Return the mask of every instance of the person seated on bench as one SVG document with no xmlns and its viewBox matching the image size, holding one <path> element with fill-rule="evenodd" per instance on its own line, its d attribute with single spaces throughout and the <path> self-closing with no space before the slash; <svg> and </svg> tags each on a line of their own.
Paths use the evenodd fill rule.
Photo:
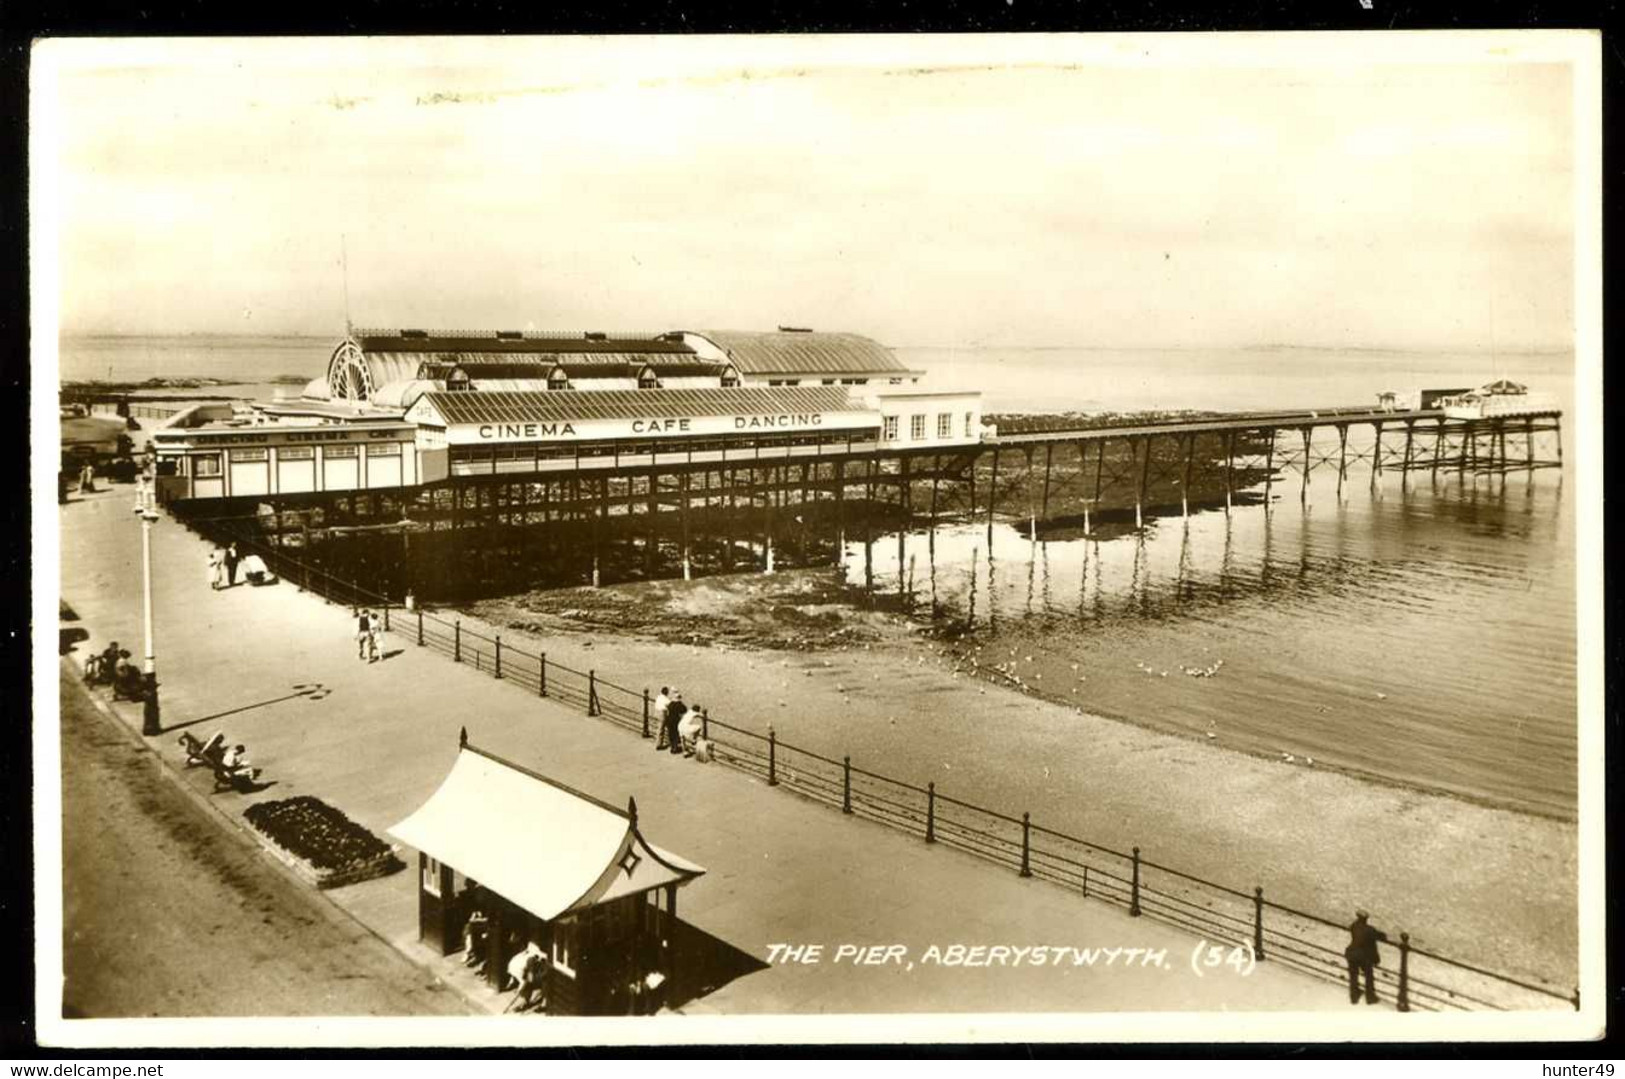
<svg viewBox="0 0 1625 1079">
<path fill-rule="evenodd" d="M 141 673 L 129 660 L 129 652 L 121 649 L 113 677 L 113 696 L 115 700 L 121 698 L 133 701 L 144 700 L 145 690 Z"/>
<path fill-rule="evenodd" d="M 240 744 L 232 747 L 214 766 L 215 790 L 221 791 L 229 788 L 244 792 L 251 790 L 260 773 L 260 769 L 250 766 L 244 746 Z"/>
<path fill-rule="evenodd" d="M 120 652 L 118 641 L 113 641 L 100 653 L 92 656 L 87 660 L 85 670 L 85 680 L 88 685 L 112 684 Z"/>
</svg>

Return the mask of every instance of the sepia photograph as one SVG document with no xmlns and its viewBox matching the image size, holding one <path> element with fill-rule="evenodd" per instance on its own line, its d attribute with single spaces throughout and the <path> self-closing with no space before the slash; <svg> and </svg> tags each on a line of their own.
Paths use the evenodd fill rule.
<svg viewBox="0 0 1625 1079">
<path fill-rule="evenodd" d="M 677 1045 L 731 1043 L 1584 1041 L 1604 1032 L 1600 35 L 1584 31 L 1332 33 L 41 39 L 33 47 L 29 130 L 35 627 L 59 624 L 58 650 L 36 633 L 34 716 L 38 1037 L 45 1046 Z"/>
</svg>

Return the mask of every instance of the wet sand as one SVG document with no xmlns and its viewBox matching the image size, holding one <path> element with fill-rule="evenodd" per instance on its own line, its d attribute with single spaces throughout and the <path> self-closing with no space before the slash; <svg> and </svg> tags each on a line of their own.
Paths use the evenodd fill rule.
<svg viewBox="0 0 1625 1079">
<path fill-rule="evenodd" d="M 1512 974 L 1567 986 L 1577 971 L 1577 836 L 1573 824 L 1253 756 L 1043 699 L 1008 684 L 976 677 L 923 622 L 882 610 L 848 608 L 830 570 L 542 592 L 474 605 L 470 613 L 501 629 L 509 646 L 545 648 L 550 658 L 631 686 L 680 685 L 689 703 L 707 706 L 715 719 L 762 732 L 773 724 L 781 741 L 835 757 L 851 753 L 854 765 L 1007 813 L 1031 812 L 1034 823 L 1119 849 L 1139 845 L 1148 859 L 1242 890 L 1262 886 L 1270 900 L 1342 921 L 1359 905 L 1388 931 L 1408 930 L 1415 945 Z"/>
</svg>

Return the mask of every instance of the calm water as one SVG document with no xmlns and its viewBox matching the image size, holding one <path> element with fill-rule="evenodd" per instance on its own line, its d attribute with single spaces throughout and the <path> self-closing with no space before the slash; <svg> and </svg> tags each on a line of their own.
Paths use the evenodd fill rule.
<svg viewBox="0 0 1625 1079">
<path fill-rule="evenodd" d="M 1144 533 L 1095 542 L 1067 533 L 1034 542 L 1010 526 L 964 525 L 908 535 L 900 564 L 894 535 L 874 545 L 877 587 L 909 588 L 920 605 L 972 627 L 960 650 L 1054 699 L 1242 748 L 1557 816 L 1573 816 L 1576 796 L 1575 545 L 1573 508 L 1560 471 L 1473 478 L 1385 475 L 1374 492 L 1362 463 L 1338 492 L 1335 468 L 1313 470 L 1307 500 L 1300 503 L 1300 473 L 1282 471 L 1270 513 L 1258 506 L 1154 520 Z M 1126 410 L 1155 407 L 1270 408 L 1364 402 L 1380 389 L 1476 384 L 1501 373 L 1573 401 L 1568 357 L 1411 357 L 1383 354 L 1263 353 L 1126 355 L 1045 350 L 993 356 L 909 351 L 906 358 L 958 381 L 984 380 L 990 409 L 1064 408 Z M 849 581 L 864 580 L 863 549 L 853 544 L 846 557 Z"/>
<path fill-rule="evenodd" d="M 1300 505 L 1297 473 L 1283 472 L 1272 512 L 1256 507 L 1152 521 L 1145 533 L 1095 541 L 1068 534 L 1032 542 L 1009 526 L 956 526 L 907 536 L 901 564 L 894 537 L 875 543 L 879 587 L 907 587 L 911 562 L 915 598 L 972 627 L 962 649 L 988 666 L 999 664 L 1045 695 L 1255 752 L 1274 754 L 1558 816 L 1574 815 L 1576 747 L 1574 528 L 1572 497 L 1558 471 L 1471 479 L 1414 477 L 1408 489 L 1390 472 L 1374 493 L 1361 464 L 1337 494 L 1335 470 L 1314 471 L 1307 502 Z M 930 371 L 926 385 L 981 387 L 988 411 L 1284 408 L 1369 402 L 1379 390 L 1472 385 L 1505 375 L 1572 401 L 1571 359 L 1568 355 L 1481 356 L 1299 350 L 1124 352 L 1047 349 L 954 350 L 899 348 L 904 361 Z M 61 377 L 142 379 L 158 375 L 199 375 L 240 382 L 227 392 L 270 397 L 269 376 L 321 374 L 336 338 L 64 339 Z M 863 580 L 863 551 L 848 548 L 849 579 Z"/>
</svg>

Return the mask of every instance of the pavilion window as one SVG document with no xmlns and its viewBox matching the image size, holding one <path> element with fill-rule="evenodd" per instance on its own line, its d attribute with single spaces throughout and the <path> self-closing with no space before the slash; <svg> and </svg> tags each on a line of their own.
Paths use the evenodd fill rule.
<svg viewBox="0 0 1625 1079">
<path fill-rule="evenodd" d="M 434 858 L 424 855 L 422 859 L 421 885 L 424 892 L 437 897 L 441 897 L 440 870 L 440 863 Z"/>
<path fill-rule="evenodd" d="M 220 457 L 218 453 L 212 454 L 193 455 L 191 459 L 193 463 L 193 476 L 198 477 L 216 477 L 221 475 L 221 464 Z"/>
<path fill-rule="evenodd" d="M 944 412 L 937 415 L 937 439 L 948 439 L 952 437 L 952 414 Z"/>
<path fill-rule="evenodd" d="M 973 438 L 974 413 L 966 412 L 964 418 L 964 438 Z"/>
<path fill-rule="evenodd" d="M 913 441 L 924 441 L 926 433 L 926 418 L 925 414 L 913 414 L 911 417 L 910 439 Z"/>
<path fill-rule="evenodd" d="M 898 438 L 899 419 L 897 416 L 885 416 L 883 422 L 883 441 L 894 441 Z"/>
</svg>

